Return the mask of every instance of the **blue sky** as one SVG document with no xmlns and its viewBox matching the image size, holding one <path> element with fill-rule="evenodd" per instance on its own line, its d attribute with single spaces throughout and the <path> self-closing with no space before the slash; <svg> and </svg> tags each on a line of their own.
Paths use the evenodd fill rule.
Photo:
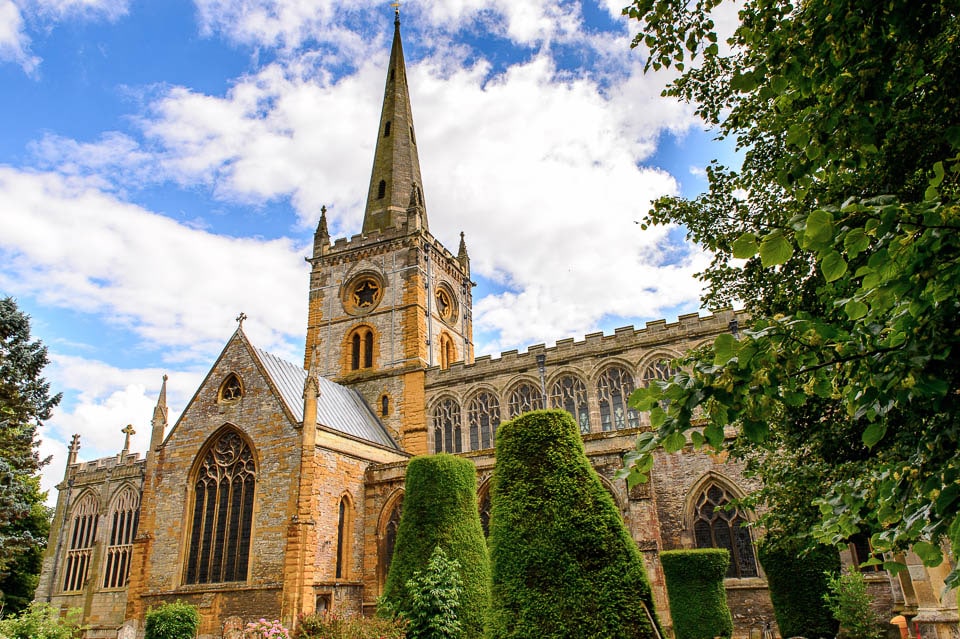
<svg viewBox="0 0 960 639">
<path fill-rule="evenodd" d="M 363 4 L 325 0 L 0 0 L 0 127 L 0 294 L 15 297 L 52 353 L 47 375 L 65 400 L 43 431 L 43 453 L 55 456 L 43 484 L 49 488 L 62 473 L 65 446 L 74 431 L 82 435 L 81 459 L 114 454 L 122 445 L 121 427 L 130 422 L 139 430 L 132 445 L 142 451 L 162 374 L 168 374 L 172 415 L 175 419 L 233 330 L 240 310 L 249 315 L 244 327 L 256 345 L 300 362 L 306 318 L 307 254 L 321 206 L 326 204 L 334 237 L 358 233 L 367 188 L 393 20 L 389 2 Z M 643 74 L 641 54 L 628 48 L 635 25 L 619 16 L 623 1 L 427 0 L 402 4 L 402 28 L 431 232 L 454 251 L 464 230 L 474 268 L 476 354 L 488 354 L 699 310 L 700 287 L 693 275 L 709 258 L 683 241 L 683 229 L 640 229 L 638 223 L 652 198 L 667 194 L 695 195 L 706 186 L 701 171 L 713 156 L 730 160 L 730 151 L 701 129 L 689 106 L 659 97 L 669 75 Z"/>
</svg>

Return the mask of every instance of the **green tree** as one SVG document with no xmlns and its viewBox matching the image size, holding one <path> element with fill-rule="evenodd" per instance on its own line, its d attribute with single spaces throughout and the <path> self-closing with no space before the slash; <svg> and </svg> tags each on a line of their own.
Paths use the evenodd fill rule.
<svg viewBox="0 0 960 639">
<path fill-rule="evenodd" d="M 200 624 L 200 616 L 196 607 L 187 603 L 178 600 L 172 603 L 163 603 L 155 608 L 150 608 L 145 615 L 144 639 L 193 639 Z"/>
<path fill-rule="evenodd" d="M 664 572 L 673 623 L 674 636 L 678 639 L 712 639 L 716 637 L 731 637 L 733 630 L 733 620 L 727 604 L 724 578 L 730 562 L 730 554 L 726 549 L 706 548 L 702 549 L 664 551 L 659 554 Z"/>
<path fill-rule="evenodd" d="M 40 567 L 41 554 L 47 540 L 50 512 L 44 505 L 45 493 L 40 490 L 38 475 L 46 460 L 39 459 L 37 430 L 41 422 L 49 418 L 52 410 L 60 401 L 61 395 L 51 395 L 49 385 L 41 374 L 48 361 L 46 349 L 39 340 L 31 340 L 29 317 L 20 311 L 12 298 L 0 298 L 0 593 L 8 613 L 23 609 L 32 597 Z"/>
<path fill-rule="evenodd" d="M 48 603 L 40 602 L 32 602 L 17 614 L 0 620 L 0 639 L 75 639 L 81 636 L 84 628 L 80 625 L 83 610 L 76 608 L 71 609 L 62 617 L 58 608 Z"/>
<path fill-rule="evenodd" d="M 867 590 L 867 585 L 862 573 L 855 571 L 827 575 L 829 590 L 824 595 L 825 602 L 840 626 L 839 639 L 879 639 L 886 634 L 879 618 L 871 606 L 871 598 Z"/>
<path fill-rule="evenodd" d="M 411 605 L 407 615 L 409 622 L 407 633 L 408 639 L 458 639 L 464 636 L 463 629 L 458 616 L 461 608 L 461 597 L 463 590 L 460 577 L 460 566 L 457 561 L 448 559 L 441 547 L 436 546 L 425 569 L 414 573 L 413 577 L 407 582 L 407 589 L 411 595 Z"/>
<path fill-rule="evenodd" d="M 758 555 L 766 576 L 777 622 L 782 637 L 807 637 L 811 639 L 831 639 L 836 636 L 839 626 L 828 607 L 825 598 L 829 591 L 828 575 L 840 571 L 839 555 L 835 547 L 820 545 L 807 552 L 791 538 L 787 540 L 776 540 L 767 535 L 758 546 Z"/>
<path fill-rule="evenodd" d="M 960 284 L 960 56 L 960 4 L 955 0 L 912 2 L 908 0 L 749 0 L 740 7 L 735 34 L 721 48 L 712 15 L 721 0 L 635 0 L 624 12 L 641 22 L 641 32 L 633 43 L 648 50 L 648 68 L 675 66 L 683 72 L 666 92 L 694 103 L 700 115 L 745 152 L 742 166 L 735 171 L 715 164 L 708 169 L 709 191 L 694 200 L 660 199 L 645 222 L 685 224 L 689 238 L 711 250 L 715 259 L 702 276 L 707 286 L 705 303 L 716 306 L 743 300 L 752 318 L 738 336 L 726 334 L 683 360 L 684 371 L 635 394 L 635 407 L 650 411 L 657 432 L 642 435 L 630 458 L 629 481 L 645 480 L 655 446 L 677 451 L 685 444 L 752 452 L 787 469 L 806 463 L 819 468 L 816 539 L 833 545 L 858 532 L 871 532 L 875 550 L 911 547 L 929 566 L 941 562 L 939 543 L 960 511 L 960 422 L 957 418 L 960 382 L 960 300 L 955 294 Z M 810 475 L 803 473 L 782 490 L 767 489 L 772 501 L 802 493 Z M 736 425 L 739 437 L 726 440 L 723 428 Z"/>
<path fill-rule="evenodd" d="M 486 639 L 542 639 L 574 637 L 649 638 L 658 634 L 654 605 L 642 558 L 624 523 L 620 513 L 585 454 L 578 426 L 566 411 L 556 410 L 530 412 L 499 426 L 496 445 L 496 464 L 492 489 L 490 534 L 492 585 L 492 606 Z"/>
<path fill-rule="evenodd" d="M 396 544 L 382 599 L 386 611 L 410 619 L 414 605 L 409 583 L 415 573 L 427 567 L 435 548 L 440 547 L 451 561 L 457 562 L 462 586 L 459 619 L 467 638 L 482 637 L 490 598 L 489 583 L 490 576 L 489 557 L 480 521 L 476 495 L 476 470 L 472 461 L 447 454 L 414 457 L 407 465 L 403 511 L 397 534 Z"/>
</svg>

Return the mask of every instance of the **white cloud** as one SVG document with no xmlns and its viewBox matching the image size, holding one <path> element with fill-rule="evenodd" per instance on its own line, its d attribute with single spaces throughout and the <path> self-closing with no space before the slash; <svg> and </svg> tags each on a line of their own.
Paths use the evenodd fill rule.
<svg viewBox="0 0 960 639">
<path fill-rule="evenodd" d="M 51 173 L 27 172 L 0 166 L 0 252 L 7 266 L 0 274 L 0 289 L 35 296 L 41 303 L 101 315 L 105 321 L 131 329 L 148 347 L 165 347 L 164 358 L 173 360 L 214 354 L 234 328 L 233 318 L 241 308 L 252 318 L 246 326 L 260 347 L 288 350 L 288 339 L 300 339 L 305 313 L 305 247 L 296 247 L 287 239 L 267 241 L 219 236 L 183 225 L 97 190 L 84 180 Z"/>
<path fill-rule="evenodd" d="M 149 443 L 152 417 L 157 400 L 163 375 L 169 374 L 167 398 L 169 427 L 174 425 L 184 406 L 207 372 L 198 370 L 171 370 L 155 368 L 123 369 L 98 361 L 54 353 L 44 375 L 55 389 L 77 395 L 69 409 L 58 407 L 51 418 L 42 426 L 40 455 L 53 457 L 42 475 L 42 488 L 51 492 L 47 500 L 52 503 L 56 495 L 51 489 L 63 475 L 69 444 L 73 434 L 81 435 L 80 461 L 88 461 L 117 454 L 122 450 L 125 436 L 121 431 L 127 424 L 133 425 L 136 432 L 131 438 L 130 450 L 144 455 Z"/>
<path fill-rule="evenodd" d="M 30 53 L 30 39 L 24 30 L 23 17 L 17 4 L 12 0 L 0 0 L 0 61 L 12 61 L 18 64 L 28 73 L 33 73 L 40 62 L 39 58 Z"/>
<path fill-rule="evenodd" d="M 128 13 L 129 0 L 24 0 L 23 4 L 27 11 L 35 12 L 48 17 L 60 20 L 77 18 L 91 20 L 105 19 L 109 21 L 114 21 Z"/>
</svg>

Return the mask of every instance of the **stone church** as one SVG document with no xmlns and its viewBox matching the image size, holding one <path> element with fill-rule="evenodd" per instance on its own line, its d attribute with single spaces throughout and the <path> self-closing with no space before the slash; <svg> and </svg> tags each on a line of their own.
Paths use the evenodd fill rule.
<svg viewBox="0 0 960 639">
<path fill-rule="evenodd" d="M 129 450 L 130 428 L 122 452 L 110 458 L 79 462 L 79 435 L 71 445 L 36 598 L 63 608 L 81 607 L 89 638 L 140 637 L 146 609 L 175 599 L 195 604 L 201 612 L 201 638 L 232 636 L 243 623 L 263 617 L 293 626 L 299 616 L 324 609 L 372 615 L 387 574 L 402 506 L 405 467 L 410 456 L 443 451 L 462 455 L 476 464 L 481 516 L 486 527 L 498 423 L 543 406 L 566 409 L 579 424 L 586 452 L 613 498 L 644 557 L 662 620 L 671 625 L 659 553 L 662 549 L 726 547 L 733 557 L 725 584 L 738 638 L 756 636 L 774 619 L 765 580 L 756 558 L 751 513 L 721 507 L 752 488 L 735 464 L 694 451 L 659 455 L 650 483 L 630 489 L 614 476 L 649 419 L 626 405 L 632 389 L 668 374 L 670 359 L 738 325 L 732 311 L 704 317 L 694 314 L 634 327 L 502 353 L 498 358 L 473 356 L 471 262 L 462 233 L 455 253 L 430 233 L 397 16 L 362 231 L 354 237 L 331 240 L 323 211 L 312 250 L 305 355 L 302 363 L 290 363 L 255 347 L 239 325 L 175 424 L 167 423 L 166 378 L 153 414 L 149 448 L 144 457 Z M 928 638 L 956 626 L 955 597 L 940 597 L 946 569 L 924 570 L 915 557 L 906 557 L 911 570 L 896 577 L 877 571 L 867 576 L 882 608 L 917 616 Z M 863 543 L 853 543 L 845 561 L 863 560 L 870 549 Z"/>
</svg>

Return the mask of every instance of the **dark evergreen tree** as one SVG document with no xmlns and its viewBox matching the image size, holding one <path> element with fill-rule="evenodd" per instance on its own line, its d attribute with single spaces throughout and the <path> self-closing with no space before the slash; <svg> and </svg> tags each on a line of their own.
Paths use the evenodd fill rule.
<svg viewBox="0 0 960 639">
<path fill-rule="evenodd" d="M 407 468 L 403 512 L 398 530 L 395 549 L 385 587 L 383 598 L 386 609 L 407 616 L 413 608 L 412 595 L 407 585 L 417 572 L 426 569 L 435 548 L 440 547 L 448 559 L 459 564 L 462 591 L 459 608 L 459 618 L 466 638 L 482 637 L 489 602 L 489 557 L 480 521 L 476 496 L 476 469 L 471 461 L 446 454 L 411 458 Z"/>
<path fill-rule="evenodd" d="M 732 617 L 727 605 L 726 594 L 723 581 L 730 562 L 730 554 L 726 549 L 705 548 L 701 549 L 667 551 L 660 553 L 669 599 L 675 639 L 711 639 L 715 637 L 731 637 L 733 629 Z"/>
<path fill-rule="evenodd" d="M 617 507 L 587 459 L 577 426 L 565 410 L 531 412 L 499 426 L 497 437 L 490 534 L 492 585 L 492 604 L 487 639 L 516 638 L 644 638 L 657 636 L 654 604 L 640 552 L 628 532 Z"/>
<path fill-rule="evenodd" d="M 46 461 L 39 458 L 37 430 L 41 422 L 49 418 L 52 410 L 60 402 L 61 394 L 51 396 L 49 385 L 40 373 L 48 362 L 46 349 L 39 340 L 31 340 L 29 317 L 19 310 L 14 300 L 8 297 L 0 300 L 0 587 L 6 611 L 13 612 L 22 608 L 31 600 L 40 566 L 40 554 L 46 542 L 50 514 L 44 505 L 45 494 L 39 489 L 38 473 Z"/>
<path fill-rule="evenodd" d="M 782 637 L 802 636 L 812 639 L 829 639 L 837 635 L 839 625 L 830 611 L 824 598 L 828 593 L 828 574 L 838 573 L 841 567 L 837 549 L 831 546 L 818 545 L 804 554 L 801 545 L 785 540 L 774 540 L 768 535 L 758 546 L 759 558 L 767 578 L 777 623 Z"/>
</svg>

